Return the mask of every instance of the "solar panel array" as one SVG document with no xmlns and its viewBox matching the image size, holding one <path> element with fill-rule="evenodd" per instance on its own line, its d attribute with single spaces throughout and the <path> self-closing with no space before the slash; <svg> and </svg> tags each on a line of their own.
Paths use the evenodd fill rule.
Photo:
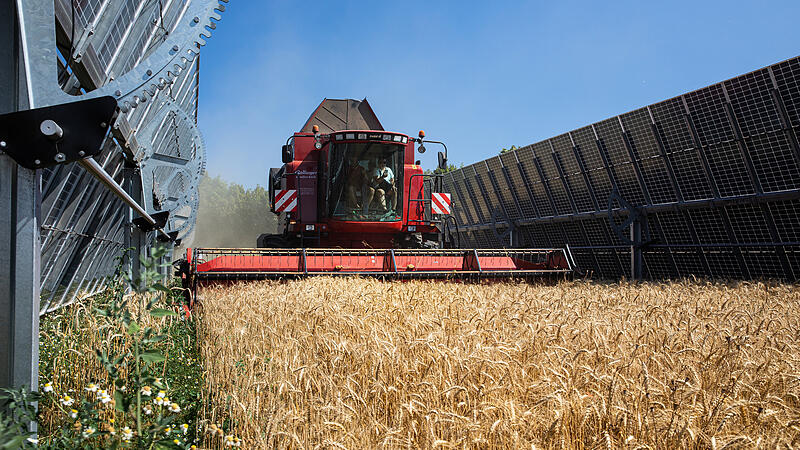
<svg viewBox="0 0 800 450">
<path fill-rule="evenodd" d="M 146 103 L 121 113 L 103 145 L 103 153 L 94 158 L 128 192 L 140 193 L 138 200 L 150 214 L 170 210 L 170 219 L 164 231 L 178 231 L 178 239 L 187 236 L 194 226 L 197 203 L 197 181 L 204 164 L 202 149 L 186 121 L 196 122 L 199 59 L 195 59 L 173 82 Z M 106 280 L 116 272 L 123 249 L 131 246 L 132 219 L 136 217 L 122 201 L 77 163 L 69 163 L 42 170 L 41 235 L 41 312 L 50 311 L 69 303 L 79 296 L 93 293 L 104 287 Z M 145 58 L 173 31 L 187 8 L 188 0 L 122 0 L 55 0 L 55 21 L 59 52 L 60 82 L 65 91 L 74 94 L 92 90 L 127 72 Z M 147 244 L 154 240 L 154 232 L 142 237 Z"/>
<path fill-rule="evenodd" d="M 444 176 L 445 191 L 453 193 L 454 213 L 459 222 L 461 243 L 478 247 L 569 247 L 579 268 L 600 277 L 615 278 L 630 275 L 632 245 L 628 236 L 614 231 L 632 210 L 642 214 L 647 234 L 642 250 L 645 277 L 656 279 L 696 276 L 743 279 L 760 278 L 799 279 L 800 267 L 800 58 L 794 58 L 726 81 L 595 123 L 453 171 Z"/>
</svg>

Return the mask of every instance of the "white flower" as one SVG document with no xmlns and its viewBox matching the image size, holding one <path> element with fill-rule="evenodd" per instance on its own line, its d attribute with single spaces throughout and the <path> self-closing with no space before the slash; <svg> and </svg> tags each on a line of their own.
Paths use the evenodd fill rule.
<svg viewBox="0 0 800 450">
<path fill-rule="evenodd" d="M 169 410 L 174 413 L 178 413 L 182 410 L 181 409 L 177 403 L 171 403 L 169 406 Z"/>
<path fill-rule="evenodd" d="M 85 389 L 86 391 L 93 392 L 97 392 L 99 388 L 98 386 L 93 383 L 90 383 Z"/>
<path fill-rule="evenodd" d="M 153 401 L 153 403 L 160 406 L 163 405 L 169 405 L 169 400 L 167 396 L 166 398 L 166 394 L 163 390 L 158 392 L 158 393 Z"/>
<path fill-rule="evenodd" d="M 111 401 L 111 397 L 110 396 L 107 392 L 106 390 L 99 390 L 98 393 L 98 399 L 101 403 L 105 404 Z"/>
<path fill-rule="evenodd" d="M 88 427 L 82 433 L 83 438 L 87 438 L 94 434 L 96 430 L 94 428 Z"/>
<path fill-rule="evenodd" d="M 189 425 L 185 423 L 180 426 L 181 430 L 184 435 L 188 433 Z"/>
<path fill-rule="evenodd" d="M 121 438 L 125 441 L 129 441 L 133 436 L 133 432 L 130 427 L 125 426 L 121 431 Z"/>
<path fill-rule="evenodd" d="M 78 411 L 74 409 L 71 409 L 69 413 L 68 413 L 70 418 L 74 419 L 77 418 Z"/>
<path fill-rule="evenodd" d="M 123 391 L 123 393 L 127 391 L 127 387 L 125 386 L 121 386 L 118 388 L 122 393 Z"/>
<path fill-rule="evenodd" d="M 142 395 L 147 396 L 151 396 L 152 394 L 152 389 L 149 387 L 151 386 L 143 386 L 140 391 Z"/>
<path fill-rule="evenodd" d="M 176 445 L 180 445 L 180 443 L 181 443 L 179 439 L 177 439 L 177 438 L 173 440 L 173 443 Z"/>
<path fill-rule="evenodd" d="M 42 390 L 44 391 L 42 392 L 49 393 L 54 391 L 52 390 L 54 390 L 51 382 L 48 382 L 44 384 Z"/>
<path fill-rule="evenodd" d="M 38 439 L 34 438 L 27 438 L 27 441 L 33 444 L 38 445 Z"/>
<path fill-rule="evenodd" d="M 59 400 L 61 404 L 65 406 L 69 406 L 73 404 L 74 403 L 74 399 L 70 397 L 71 396 L 65 394 Z"/>
<path fill-rule="evenodd" d="M 225 441 L 225 445 L 228 446 L 241 447 L 242 443 L 242 440 L 237 437 L 235 437 L 231 435 L 226 435 L 224 441 Z"/>
<path fill-rule="evenodd" d="M 169 435 L 171 433 L 172 429 L 171 427 L 166 427 L 164 430 L 165 435 Z"/>
<path fill-rule="evenodd" d="M 152 408 L 148 405 L 143 405 L 143 411 L 145 415 L 152 415 L 153 413 Z"/>
</svg>

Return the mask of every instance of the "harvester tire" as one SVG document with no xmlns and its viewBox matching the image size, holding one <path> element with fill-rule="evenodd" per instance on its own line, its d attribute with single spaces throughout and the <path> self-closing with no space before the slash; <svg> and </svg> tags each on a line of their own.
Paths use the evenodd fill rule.
<svg viewBox="0 0 800 450">
<path fill-rule="evenodd" d="M 288 241 L 282 235 L 276 234 L 261 234 L 257 239 L 257 248 L 289 248 L 290 246 Z"/>
<path fill-rule="evenodd" d="M 435 249 L 440 248 L 439 241 L 427 239 L 422 233 L 411 233 L 403 238 L 400 242 L 400 248 L 409 249 Z"/>
</svg>

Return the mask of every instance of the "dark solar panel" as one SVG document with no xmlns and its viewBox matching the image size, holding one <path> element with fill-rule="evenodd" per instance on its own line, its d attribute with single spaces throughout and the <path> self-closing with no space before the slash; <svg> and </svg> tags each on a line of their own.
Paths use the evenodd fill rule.
<svg viewBox="0 0 800 450">
<path fill-rule="evenodd" d="M 476 219 L 480 221 L 479 223 L 488 223 L 491 219 L 491 211 L 484 192 L 483 186 L 479 184 L 478 175 L 475 169 L 475 165 L 466 167 L 464 171 L 465 179 L 465 185 L 467 189 L 467 192 L 470 192 L 470 198 L 476 209 Z"/>
<path fill-rule="evenodd" d="M 788 115 L 792 126 L 796 127 L 800 127 L 800 57 L 799 57 L 775 65 L 771 67 L 773 73 L 777 84 L 777 90 Z"/>
<path fill-rule="evenodd" d="M 646 270 L 646 277 L 657 279 L 674 278 L 678 276 L 674 271 L 671 256 L 668 249 L 662 248 L 655 248 L 647 251 L 644 255 L 644 262 Z"/>
<path fill-rule="evenodd" d="M 518 245 L 538 247 L 570 246 L 578 267 L 601 277 L 631 276 L 631 245 L 628 230 L 614 231 L 609 220 L 609 199 L 614 189 L 625 202 L 613 201 L 614 209 L 630 204 L 646 216 L 648 241 L 642 247 L 644 276 L 657 279 L 691 276 L 730 278 L 797 278 L 800 274 L 800 60 L 796 58 L 587 126 L 459 170 L 452 180 L 453 190 L 463 189 L 459 203 L 471 203 L 461 215 L 473 224 L 488 224 L 497 208 L 523 224 L 518 227 Z M 494 230 L 484 228 L 468 234 L 476 245 L 501 245 Z M 629 212 L 613 212 L 614 222 L 620 224 Z M 497 232 L 504 232 L 505 223 L 501 223 Z"/>
<path fill-rule="evenodd" d="M 460 195 L 460 190 L 456 188 L 456 184 L 451 172 L 443 177 L 443 192 L 451 194 L 451 206 L 453 214 L 460 225 L 466 225 L 471 224 L 466 215 L 466 209 L 464 205 L 464 201 Z"/>
<path fill-rule="evenodd" d="M 753 160 L 755 172 L 765 192 L 800 188 L 800 172 L 796 158 L 791 147 L 791 144 L 785 133 L 780 132 L 752 136 L 746 140 L 747 145 Z"/>
<path fill-rule="evenodd" d="M 518 201 L 509 186 L 503 171 L 502 164 L 499 157 L 486 160 L 489 168 L 487 175 L 491 182 L 491 186 L 496 190 L 497 196 L 503 209 L 511 220 L 516 220 L 523 217 L 521 209 L 518 205 Z"/>
<path fill-rule="evenodd" d="M 735 78 L 723 83 L 729 96 L 732 109 L 738 125 L 745 137 L 781 130 L 781 124 L 777 108 L 773 101 L 771 93 L 772 86 L 770 77 L 767 68 Z"/>
<path fill-rule="evenodd" d="M 704 148 L 705 153 L 710 165 L 714 180 L 719 190 L 720 196 L 725 197 L 754 193 L 755 189 L 751 181 L 750 176 L 741 155 L 740 150 L 735 142 L 732 141 L 728 142 L 721 142 Z"/>
<path fill-rule="evenodd" d="M 528 178 L 524 177 L 516 158 L 517 152 L 515 151 L 500 155 L 500 159 L 504 165 L 505 171 L 509 180 L 509 189 L 516 198 L 522 211 L 522 217 L 531 218 L 538 216 L 536 206 L 529 191 L 529 186 L 531 182 Z"/>
<path fill-rule="evenodd" d="M 486 204 L 489 221 L 491 221 L 492 216 L 499 217 L 505 217 L 505 211 L 504 207 L 500 201 L 497 190 L 493 185 L 491 178 L 489 177 L 487 164 L 484 161 L 475 165 L 476 177 L 476 182 L 479 183 L 481 193 Z"/>
</svg>

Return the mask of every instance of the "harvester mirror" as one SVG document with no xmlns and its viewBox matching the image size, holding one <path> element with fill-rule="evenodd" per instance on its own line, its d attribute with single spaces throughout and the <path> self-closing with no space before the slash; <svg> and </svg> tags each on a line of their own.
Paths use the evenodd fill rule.
<svg viewBox="0 0 800 450">
<path fill-rule="evenodd" d="M 418 152 L 421 154 L 425 153 L 426 149 L 424 145 L 420 143 L 420 145 L 418 147 Z"/>
<path fill-rule="evenodd" d="M 447 160 L 443 152 L 438 152 L 438 168 L 441 170 L 446 170 L 447 168 Z"/>
<path fill-rule="evenodd" d="M 292 149 L 291 145 L 282 145 L 282 162 L 285 163 L 289 163 L 293 161 Z"/>
</svg>

